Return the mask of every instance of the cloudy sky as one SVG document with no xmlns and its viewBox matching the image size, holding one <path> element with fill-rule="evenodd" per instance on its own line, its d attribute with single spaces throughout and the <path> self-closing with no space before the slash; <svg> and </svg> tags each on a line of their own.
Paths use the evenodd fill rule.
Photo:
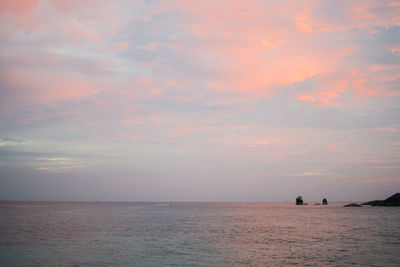
<svg viewBox="0 0 400 267">
<path fill-rule="evenodd" d="M 292 201 L 300 194 L 306 201 L 335 200 L 361 200 L 382 199 L 400 190 L 400 2 L 379 0 L 339 1 L 270 1 L 260 0 L 248 1 L 120 0 L 116 1 L 96 0 L 1 0 L 0 9 L 0 200 L 86 200 L 201 201 Z"/>
</svg>

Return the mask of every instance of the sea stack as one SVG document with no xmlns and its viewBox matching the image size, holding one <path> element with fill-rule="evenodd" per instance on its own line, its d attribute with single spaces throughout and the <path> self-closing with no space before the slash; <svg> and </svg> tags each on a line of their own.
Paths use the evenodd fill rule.
<svg viewBox="0 0 400 267">
<path fill-rule="evenodd" d="M 323 206 L 324 205 L 328 205 L 328 202 L 326 198 L 325 197 L 322 201 Z"/>
<path fill-rule="evenodd" d="M 298 196 L 296 199 L 296 205 L 303 205 L 303 201 L 302 196 Z"/>
</svg>

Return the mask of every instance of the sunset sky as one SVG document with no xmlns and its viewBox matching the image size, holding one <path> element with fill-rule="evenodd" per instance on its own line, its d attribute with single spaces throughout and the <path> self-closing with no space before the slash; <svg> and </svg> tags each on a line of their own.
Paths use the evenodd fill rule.
<svg viewBox="0 0 400 267">
<path fill-rule="evenodd" d="M 101 0 L 0 0 L 0 199 L 7 200 L 234 201 L 292 201 L 301 194 L 305 201 L 338 200 L 361 200 L 383 199 L 400 190 L 400 1 L 367 0 L 351 1 L 267 1 Z"/>
</svg>

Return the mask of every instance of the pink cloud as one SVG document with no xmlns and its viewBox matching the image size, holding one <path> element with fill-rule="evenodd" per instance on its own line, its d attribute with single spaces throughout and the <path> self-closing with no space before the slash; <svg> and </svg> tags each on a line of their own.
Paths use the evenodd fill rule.
<svg viewBox="0 0 400 267">
<path fill-rule="evenodd" d="M 47 0 L 38 1 L 28 0 L 24 1 L 16 0 L 6 0 L 0 2 L 0 11 L 9 12 L 9 15 L 0 16 L 0 22 L 14 28 L 13 30 L 22 30 L 29 33 L 35 32 L 37 34 L 51 34 L 53 39 L 69 43 L 77 43 L 84 41 L 99 42 L 105 40 L 105 35 L 111 37 L 124 22 L 119 15 L 120 11 L 116 6 L 107 1 L 97 1 L 87 0 L 79 1 Z"/>
<path fill-rule="evenodd" d="M 388 6 L 392 7 L 396 7 L 400 6 L 400 1 L 394 1 L 388 4 L 390 5 Z"/>
<path fill-rule="evenodd" d="M 39 1 L 37 0 L 4 0 L 0 1 L 0 12 L 7 12 L 20 16 L 26 15 L 32 12 L 37 6 Z"/>
<path fill-rule="evenodd" d="M 382 5 L 375 1 L 353 2 L 343 12 L 348 16 L 339 21 L 331 21 L 323 16 L 316 16 L 318 8 L 324 4 L 317 1 L 302 1 L 285 3 L 270 3 L 266 5 L 264 1 L 236 2 L 227 4 L 223 1 L 217 3 L 206 1 L 196 2 L 174 1 L 167 5 L 162 3 L 150 4 L 153 10 L 149 11 L 139 19 L 146 21 L 149 15 L 172 10 L 180 10 L 184 15 L 180 19 L 186 31 L 199 39 L 190 50 L 179 41 L 179 34 L 169 35 L 170 41 L 165 46 L 180 53 L 189 52 L 197 56 L 190 55 L 187 61 L 210 69 L 216 74 L 207 81 L 207 90 L 239 95 L 245 99 L 262 97 L 266 98 L 280 93 L 282 87 L 296 88 L 296 84 L 312 79 L 316 81 L 316 88 L 306 92 L 296 90 L 290 91 L 299 101 L 308 102 L 318 107 L 341 107 L 345 101 L 343 97 L 354 94 L 359 98 L 390 97 L 400 94 L 385 89 L 381 82 L 396 80 L 394 76 L 386 73 L 385 66 L 374 64 L 363 69 L 345 61 L 350 56 L 354 55 L 359 49 L 353 44 L 342 44 L 337 40 L 349 38 L 346 32 L 327 34 L 331 31 L 350 29 L 357 23 L 361 25 L 387 25 L 395 20 L 396 16 L 390 13 L 387 19 L 375 14 L 377 7 Z M 2 18 L 11 25 L 37 33 L 50 33 L 61 43 L 69 46 L 69 51 L 74 49 L 91 52 L 113 54 L 121 52 L 134 45 L 132 41 L 115 38 L 119 41 L 109 42 L 118 34 L 118 29 L 126 23 L 122 6 L 105 1 L 81 1 L 49 0 L 38 6 L 35 1 L 25 1 L 25 6 L 20 10 L 29 10 L 33 16 L 18 18 Z M 152 41 L 137 48 L 156 53 L 161 44 Z M 202 97 L 201 93 L 191 95 L 183 94 L 176 97 L 182 102 Z M 165 90 L 158 84 L 149 88 L 151 95 L 158 96 Z M 157 66 L 158 62 L 153 62 L 147 68 L 170 73 L 164 66 Z M 3 1 L 3 10 L 13 10 L 15 1 Z M 189 83 L 197 83 L 189 78 L 179 81 L 187 87 Z M 135 2 L 128 5 L 144 7 L 143 3 Z M 393 9 L 397 8 L 396 2 L 388 3 Z M 324 42 L 324 38 L 328 38 L 330 42 Z M 389 47 L 395 51 L 397 47 Z M 213 59 L 211 65 L 208 59 Z M 92 44 L 100 47 L 93 48 Z"/>
<path fill-rule="evenodd" d="M 203 42 L 199 52 L 217 59 L 214 66 L 218 71 L 218 78 L 209 83 L 210 89 L 226 92 L 235 91 L 244 95 L 253 95 L 259 97 L 268 97 L 280 92 L 276 91 L 282 86 L 295 84 L 311 78 L 316 80 L 318 88 L 315 92 L 300 93 L 293 90 L 299 101 L 307 101 L 319 107 L 334 107 L 341 106 L 345 101 L 342 96 L 356 95 L 364 98 L 377 97 L 391 97 L 397 93 L 387 91 L 383 86 L 378 84 L 383 77 L 380 71 L 383 67 L 378 65 L 363 69 L 348 63 L 347 58 L 356 54 L 359 50 L 356 44 L 346 45 L 340 44 L 339 40 L 349 38 L 344 31 L 353 28 L 355 23 L 362 27 L 369 25 L 386 25 L 393 22 L 394 17 L 386 19 L 376 14 L 377 8 L 383 5 L 374 1 L 354 2 L 342 11 L 349 17 L 330 21 L 322 16 L 315 16 L 319 7 L 325 4 L 317 1 L 301 1 L 284 5 L 272 5 L 267 9 L 275 11 L 267 16 L 258 10 L 266 9 L 264 3 L 257 1 L 245 4 L 237 3 L 223 7 L 215 6 L 211 7 L 209 2 L 203 1 L 199 3 L 180 2 L 186 12 L 194 15 L 185 17 L 186 29 Z M 335 45 L 331 47 L 326 43 L 320 41 L 328 36 Z M 342 31 L 342 34 L 327 34 L 331 31 Z M 346 105 L 354 105 L 347 101 Z M 386 77 L 391 80 L 396 77 Z M 283 22 L 282 18 L 288 21 Z"/>
<path fill-rule="evenodd" d="M 76 75 L 72 74 L 61 73 L 37 70 L 30 70 L 10 69 L 2 73 L 1 78 L 7 90 L 23 97 L 19 99 L 24 102 L 28 101 L 41 102 L 50 102 L 56 100 L 81 98 L 95 93 L 96 91 L 90 82 Z"/>
<path fill-rule="evenodd" d="M 304 150 L 293 151 L 289 151 L 288 154 L 295 155 L 305 155 L 310 152 L 309 151 L 309 150 L 304 149 Z"/>
<path fill-rule="evenodd" d="M 95 30 L 88 27 L 86 27 L 81 23 L 75 20 L 72 20 L 67 23 L 66 27 L 67 31 L 69 31 L 73 39 L 72 40 L 76 39 L 74 38 L 82 39 L 94 42 L 99 42 L 104 40 L 104 36 Z"/>
<path fill-rule="evenodd" d="M 370 25 L 389 25 L 398 24 L 400 21 L 400 16 L 398 16 L 399 6 L 394 2 L 390 2 L 385 5 L 385 1 L 378 1 L 368 0 L 366 1 L 358 1 L 352 2 L 349 6 L 347 10 L 350 17 L 357 26 L 362 28 L 366 27 Z M 386 6 L 391 8 L 383 17 L 379 10 L 379 9 Z"/>
<path fill-rule="evenodd" d="M 342 151 L 344 147 L 343 145 L 347 143 L 345 142 L 337 142 L 333 143 L 330 143 L 325 145 L 325 148 L 329 151 L 333 152 L 337 152 Z"/>
</svg>

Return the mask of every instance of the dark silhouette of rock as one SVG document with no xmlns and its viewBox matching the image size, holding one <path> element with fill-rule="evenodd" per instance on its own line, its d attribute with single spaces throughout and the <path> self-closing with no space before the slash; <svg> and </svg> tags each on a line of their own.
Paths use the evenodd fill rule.
<svg viewBox="0 0 400 267">
<path fill-rule="evenodd" d="M 296 199 L 296 205 L 303 205 L 303 200 L 301 196 L 298 196 Z"/>
<path fill-rule="evenodd" d="M 382 206 L 384 201 L 382 200 L 373 200 L 375 201 L 371 201 L 363 203 L 361 204 L 364 205 L 378 206 Z"/>
<path fill-rule="evenodd" d="M 361 204 L 363 205 L 380 206 L 400 206 L 400 193 L 397 193 L 384 200 L 376 200 L 363 203 Z"/>
<path fill-rule="evenodd" d="M 400 206 L 400 193 L 396 193 L 385 200 L 384 201 L 386 205 L 393 206 Z"/>
<path fill-rule="evenodd" d="M 323 205 L 328 205 L 328 202 L 326 198 L 324 198 L 322 202 Z"/>
<path fill-rule="evenodd" d="M 343 206 L 345 207 L 361 207 L 362 205 L 355 203 L 351 203 L 349 204 Z"/>
</svg>

